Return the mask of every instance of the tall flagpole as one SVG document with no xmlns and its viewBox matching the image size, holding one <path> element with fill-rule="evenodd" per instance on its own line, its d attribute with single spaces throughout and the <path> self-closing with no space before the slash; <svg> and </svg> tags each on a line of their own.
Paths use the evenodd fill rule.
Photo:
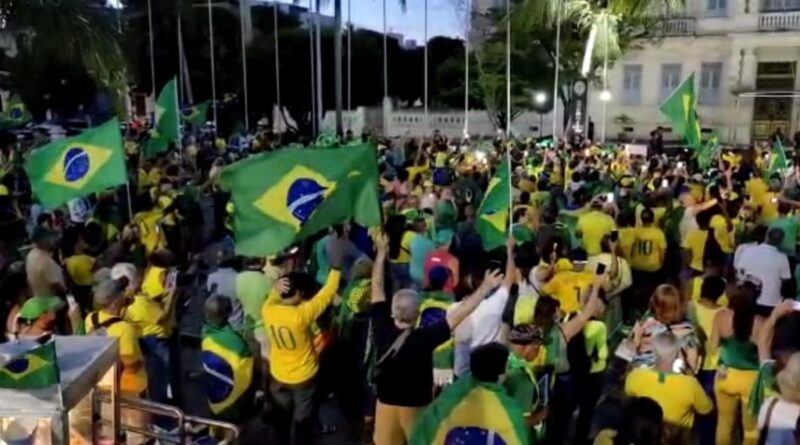
<svg viewBox="0 0 800 445">
<path fill-rule="evenodd" d="M 606 37 L 604 45 L 605 46 L 604 51 L 603 74 L 603 94 L 605 94 L 608 90 L 607 73 L 608 75 L 608 40 Z M 601 140 L 604 145 L 606 141 L 606 122 L 607 104 L 608 100 L 602 100 L 602 133 Z"/>
<path fill-rule="evenodd" d="M 382 0 L 383 22 L 383 75 L 383 92 L 384 100 L 389 96 L 388 89 L 388 53 L 387 30 L 387 21 L 386 0 Z"/>
<path fill-rule="evenodd" d="M 322 61 L 321 52 L 322 48 L 321 31 L 321 0 L 316 0 L 316 13 L 315 17 L 316 37 L 315 35 L 316 45 L 315 49 L 316 51 L 315 57 L 316 61 L 316 85 L 318 120 L 318 131 L 322 133 L 322 127 L 325 112 L 323 102 L 322 73 Z"/>
<path fill-rule="evenodd" d="M 467 7 L 465 31 L 465 71 L 464 118 L 464 136 L 468 138 L 469 132 L 469 50 L 470 46 L 469 45 L 471 26 L 471 4 L 472 0 L 467 0 L 466 3 Z"/>
<path fill-rule="evenodd" d="M 424 38 L 425 42 L 424 53 L 424 109 L 425 129 L 429 131 L 430 127 L 428 109 L 428 38 L 428 0 L 424 0 Z"/>
<path fill-rule="evenodd" d="M 178 94 L 179 106 L 181 106 L 185 103 L 184 98 L 184 89 L 183 82 L 184 84 L 183 67 L 183 57 L 184 51 L 181 33 L 182 33 L 182 21 L 181 19 L 180 4 L 177 15 L 177 26 L 178 52 L 178 60 L 179 64 L 178 69 Z"/>
<path fill-rule="evenodd" d="M 212 103 L 213 121 L 215 134 L 218 132 L 217 108 L 216 80 L 215 69 L 215 55 L 214 44 L 213 21 L 213 13 L 211 0 L 207 0 L 209 31 L 210 58 L 211 70 Z"/>
<path fill-rule="evenodd" d="M 282 104 L 280 86 L 280 71 L 279 64 L 280 60 L 279 51 L 278 14 L 278 2 L 276 0 L 273 6 L 274 45 L 275 59 L 275 75 L 276 99 L 279 115 L 283 121 Z"/>
<path fill-rule="evenodd" d="M 312 112 L 311 117 L 312 131 L 315 136 L 317 135 L 318 131 L 316 87 L 316 71 L 315 64 L 316 66 L 315 53 L 315 39 L 314 24 L 309 21 L 310 60 L 310 85 Z M 309 13 L 313 12 L 313 0 L 309 0 Z"/>
<path fill-rule="evenodd" d="M 246 50 L 247 41 L 246 41 L 245 18 L 246 8 L 250 7 L 247 0 L 240 0 L 240 17 L 241 39 L 241 47 L 242 69 L 243 83 L 244 105 L 244 121 L 245 131 L 249 133 L 249 106 L 248 83 L 247 57 Z"/>
<path fill-rule="evenodd" d="M 352 38 L 353 28 L 351 18 L 351 0 L 347 0 L 348 13 L 347 20 L 348 24 L 347 43 L 347 87 L 348 95 L 347 99 L 348 117 L 348 130 L 352 130 L 352 120 L 353 116 L 352 103 Z"/>
<path fill-rule="evenodd" d="M 154 55 L 154 41 L 153 24 L 152 9 L 151 0 L 147 0 L 148 14 L 149 43 L 150 55 L 150 63 L 152 95 L 155 101 L 156 89 L 155 66 Z"/>
<path fill-rule="evenodd" d="M 561 18 L 562 0 L 555 0 L 557 4 L 556 30 L 555 57 L 554 75 L 553 96 L 552 127 L 552 137 L 555 143 L 557 136 L 556 132 L 557 130 L 557 114 L 559 94 L 558 95 L 559 87 L 560 53 Z"/>
<path fill-rule="evenodd" d="M 506 19 L 507 25 L 506 48 L 506 126 L 505 130 L 506 136 L 506 140 L 510 141 L 511 133 L 510 135 L 511 121 L 511 28 L 510 5 L 511 0 L 506 0 Z M 509 150 L 507 146 L 506 150 L 507 154 Z"/>
</svg>

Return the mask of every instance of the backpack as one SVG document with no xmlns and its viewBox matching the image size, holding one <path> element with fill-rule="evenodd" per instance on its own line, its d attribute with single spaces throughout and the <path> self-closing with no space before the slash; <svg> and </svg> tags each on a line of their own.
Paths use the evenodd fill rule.
<svg viewBox="0 0 800 445">
<path fill-rule="evenodd" d="M 92 323 L 93 329 L 89 335 L 96 336 L 108 336 L 108 329 L 115 324 L 122 321 L 122 317 L 111 317 L 101 323 L 99 320 L 99 312 L 94 312 L 90 314 L 90 318 Z"/>
</svg>

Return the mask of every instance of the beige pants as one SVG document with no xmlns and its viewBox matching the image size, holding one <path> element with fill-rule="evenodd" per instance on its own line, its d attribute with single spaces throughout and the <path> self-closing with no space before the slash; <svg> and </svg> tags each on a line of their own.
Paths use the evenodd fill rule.
<svg viewBox="0 0 800 445">
<path fill-rule="evenodd" d="M 375 445 L 403 445 L 407 443 L 416 419 L 425 407 L 404 407 L 384 404 L 377 400 L 375 416 L 375 422 L 374 439 Z"/>
</svg>

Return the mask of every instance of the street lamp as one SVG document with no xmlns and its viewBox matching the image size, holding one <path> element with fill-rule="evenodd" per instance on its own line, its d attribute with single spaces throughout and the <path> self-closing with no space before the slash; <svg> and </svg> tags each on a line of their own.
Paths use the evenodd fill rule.
<svg viewBox="0 0 800 445">
<path fill-rule="evenodd" d="M 611 100 L 612 96 L 611 92 L 608 90 L 604 90 L 600 92 L 599 99 L 604 102 L 607 102 Z"/>
<path fill-rule="evenodd" d="M 599 93 L 599 98 L 602 103 L 602 119 L 601 142 L 605 144 L 606 136 L 606 125 L 607 115 L 606 117 L 607 104 L 612 98 L 612 93 L 607 89 L 605 89 Z M 605 84 L 605 78 L 604 81 Z"/>
<path fill-rule="evenodd" d="M 547 100 L 547 94 L 543 92 L 537 92 L 534 97 L 535 104 L 537 105 L 536 108 L 539 115 L 539 137 L 541 138 L 543 134 L 543 111 L 544 105 Z"/>
</svg>

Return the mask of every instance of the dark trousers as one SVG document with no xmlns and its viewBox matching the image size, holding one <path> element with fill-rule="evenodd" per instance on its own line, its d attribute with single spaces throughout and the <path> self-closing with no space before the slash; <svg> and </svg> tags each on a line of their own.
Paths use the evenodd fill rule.
<svg viewBox="0 0 800 445">
<path fill-rule="evenodd" d="M 694 424 L 696 429 L 697 437 L 700 444 L 713 444 L 715 440 L 717 412 L 715 407 L 711 412 L 705 415 L 696 415 Z M 713 402 L 715 399 L 714 390 L 715 370 L 702 370 L 698 373 L 697 377 L 704 391 L 710 398 Z"/>
<path fill-rule="evenodd" d="M 316 382 L 312 379 L 308 381 L 295 385 L 284 384 L 275 380 L 270 381 L 270 394 L 273 404 L 282 420 L 285 419 L 290 422 L 289 440 L 282 439 L 281 443 L 288 443 L 292 445 L 309 445 L 313 442 L 316 414 Z M 279 426 L 289 423 L 280 421 L 275 423 Z M 281 436 L 285 437 L 285 431 L 281 431 Z"/>
<path fill-rule="evenodd" d="M 595 372 L 597 373 L 588 374 L 578 386 L 579 391 L 577 395 L 578 401 L 579 412 L 576 423 L 575 436 L 573 443 L 579 445 L 593 443 L 588 437 L 591 432 L 591 428 L 596 406 L 602 392 L 604 381 L 604 372 Z"/>
<path fill-rule="evenodd" d="M 545 444 L 550 445 L 562 445 L 567 438 L 573 414 L 578 405 L 577 400 L 576 384 L 574 376 L 570 373 L 563 373 L 555 376 L 555 381 L 552 395 L 550 399 L 550 406 L 546 422 Z"/>
</svg>

